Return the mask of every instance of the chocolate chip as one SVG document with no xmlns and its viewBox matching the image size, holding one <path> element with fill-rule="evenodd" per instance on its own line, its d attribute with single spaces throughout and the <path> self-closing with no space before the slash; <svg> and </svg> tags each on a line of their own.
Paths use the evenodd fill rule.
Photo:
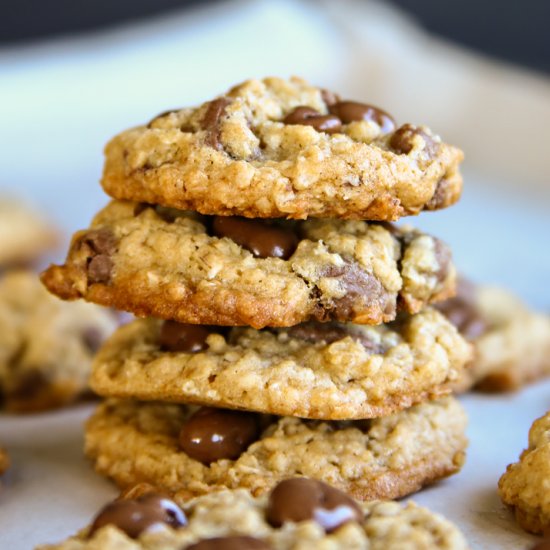
<svg viewBox="0 0 550 550">
<path fill-rule="evenodd" d="M 386 134 L 392 132 L 396 126 L 394 119 L 386 112 L 376 107 L 366 104 L 350 101 L 341 101 L 329 106 L 330 113 L 336 116 L 345 124 L 355 121 L 373 121 L 380 126 L 382 134 Z"/>
<path fill-rule="evenodd" d="M 104 228 L 97 230 L 88 231 L 75 242 L 74 246 L 76 250 L 85 252 L 86 257 L 86 265 L 88 284 L 99 283 L 109 283 L 111 278 L 112 270 L 114 265 L 111 256 L 116 250 L 117 241 L 114 235 L 107 229 Z"/>
<path fill-rule="evenodd" d="M 149 121 L 148 125 L 147 123 L 147 128 L 151 128 L 153 124 L 153 123 L 162 118 L 169 116 L 170 114 L 179 112 L 180 109 L 173 109 L 171 110 L 167 110 L 162 112 Z"/>
<path fill-rule="evenodd" d="M 329 266 L 320 273 L 320 277 L 336 278 L 344 289 L 344 295 L 339 298 L 333 298 L 331 306 L 320 312 L 320 320 L 326 320 L 326 314 L 331 319 L 342 321 L 348 321 L 352 318 L 356 308 L 378 305 L 383 312 L 389 315 L 395 312 L 395 305 L 388 292 L 377 278 L 363 269 L 356 262 L 348 261 L 340 266 Z"/>
<path fill-rule="evenodd" d="M 299 106 L 287 115 L 283 121 L 285 124 L 294 125 L 308 125 L 314 127 L 318 132 L 333 133 L 341 131 L 341 120 L 337 117 L 333 115 L 323 115 L 314 109 L 306 106 Z"/>
<path fill-rule="evenodd" d="M 437 184 L 433 195 L 426 205 L 426 209 L 431 210 L 438 210 L 446 205 L 449 188 L 451 184 L 447 178 L 442 177 Z"/>
<path fill-rule="evenodd" d="M 288 329 L 288 333 L 289 337 L 304 340 L 311 343 L 323 342 L 327 344 L 330 344 L 348 337 L 348 336 L 357 341 L 369 352 L 377 354 L 385 353 L 386 349 L 380 344 L 373 341 L 364 333 L 351 331 L 346 326 L 333 323 L 321 323 L 312 321 L 293 326 Z"/>
<path fill-rule="evenodd" d="M 535 544 L 531 549 L 532 550 L 550 550 L 550 539 L 548 540 L 544 540 Z"/>
<path fill-rule="evenodd" d="M 164 525 L 176 528 L 187 525 L 187 520 L 185 514 L 175 502 L 163 495 L 149 493 L 135 500 L 117 500 L 105 506 L 98 514 L 94 520 L 89 532 L 90 537 L 99 529 L 106 525 L 113 525 L 123 531 L 131 538 L 137 538 L 143 532 L 149 529 Z"/>
<path fill-rule="evenodd" d="M 208 347 L 206 340 L 209 335 L 213 332 L 218 332 L 218 327 L 214 327 L 203 325 L 196 325 L 179 323 L 174 321 L 164 321 L 161 327 L 158 341 L 162 349 L 166 351 L 192 353 L 196 353 L 205 349 Z"/>
<path fill-rule="evenodd" d="M 179 434 L 179 446 L 190 457 L 207 465 L 221 459 L 235 460 L 247 449 L 250 444 L 258 438 L 260 427 L 259 416 L 253 413 L 242 412 L 208 407 L 202 407 L 186 421 Z"/>
<path fill-rule="evenodd" d="M 390 145 L 393 150 L 400 154 L 408 154 L 413 149 L 415 136 L 418 135 L 422 137 L 425 143 L 424 150 L 429 158 L 433 158 L 436 154 L 439 148 L 439 144 L 436 143 L 433 138 L 420 128 L 410 124 L 405 124 L 395 131 L 390 140 Z"/>
<path fill-rule="evenodd" d="M 298 241 L 296 234 L 289 230 L 263 221 L 236 217 L 225 217 L 215 216 L 212 222 L 212 231 L 215 236 L 229 238 L 244 248 L 250 251 L 254 256 L 262 258 L 273 257 L 288 259 L 295 251 Z"/>
<path fill-rule="evenodd" d="M 206 131 L 205 143 L 209 146 L 219 151 L 223 150 L 223 146 L 220 140 L 220 121 L 224 114 L 227 107 L 231 102 L 232 100 L 226 97 L 222 97 L 210 102 L 201 123 L 202 129 Z"/>
<path fill-rule="evenodd" d="M 248 536 L 236 536 L 220 537 L 205 539 L 186 547 L 186 550 L 270 550 L 271 546 L 266 542 L 262 540 Z"/>
<path fill-rule="evenodd" d="M 362 522 L 363 514 L 357 503 L 345 493 L 326 484 L 316 480 L 304 478 L 294 478 L 280 482 L 270 494 L 266 512 L 267 521 L 274 527 L 279 527 L 288 522 L 298 522 L 313 520 L 320 524 L 326 532 L 330 532 L 351 521 Z"/>
<path fill-rule="evenodd" d="M 334 104 L 335 103 L 340 101 L 340 96 L 337 94 L 329 90 L 325 89 L 321 89 L 320 91 L 322 99 L 327 106 L 328 107 Z"/>
<path fill-rule="evenodd" d="M 450 248 L 443 242 L 436 238 L 434 238 L 434 249 L 436 260 L 438 264 L 438 269 L 436 273 L 437 279 L 439 282 L 443 282 L 447 277 L 450 271 L 451 266 L 452 254 Z"/>
<path fill-rule="evenodd" d="M 438 310 L 445 315 L 448 319 L 467 340 L 475 340 L 487 331 L 488 324 L 475 302 L 475 287 L 469 282 L 461 278 L 458 283 L 457 294 L 455 297 L 435 305 Z"/>
</svg>

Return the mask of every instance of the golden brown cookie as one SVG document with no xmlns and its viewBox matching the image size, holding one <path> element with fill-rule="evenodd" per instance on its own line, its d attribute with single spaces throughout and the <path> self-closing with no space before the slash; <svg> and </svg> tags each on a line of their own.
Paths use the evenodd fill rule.
<svg viewBox="0 0 550 550">
<path fill-rule="evenodd" d="M 303 475 L 329 483 L 361 500 L 400 498 L 430 483 L 457 472 L 463 464 L 467 442 L 465 435 L 466 416 L 457 400 L 447 397 L 438 401 L 427 402 L 390 416 L 372 420 L 334 422 L 306 420 L 293 417 L 273 417 L 253 413 L 161 403 L 143 403 L 127 400 L 106 400 L 88 422 L 86 427 L 85 452 L 93 461 L 98 472 L 111 478 L 122 488 L 144 482 L 184 498 L 226 488 L 245 488 L 258 495 L 267 491 L 284 478 Z"/>
<path fill-rule="evenodd" d="M 258 330 L 247 328 L 222 329 L 197 325 L 187 325 L 150 319 L 137 320 L 119 329 L 103 347 L 94 361 L 90 383 L 93 390 L 100 395 L 151 400 L 182 402 L 250 410 L 264 413 L 334 420 L 385 416 L 428 398 L 435 398 L 449 392 L 449 384 L 458 379 L 471 355 L 471 348 L 444 317 L 432 308 L 389 325 L 371 326 L 312 322 L 285 329 Z"/>
<path fill-rule="evenodd" d="M 390 115 L 370 105 L 341 100 L 334 94 L 313 86 L 300 79 L 268 78 L 244 82 L 223 95 L 196 108 L 189 108 L 163 113 L 144 126 L 128 130 L 115 137 L 105 148 L 106 159 L 102 182 L 104 190 L 114 198 L 127 199 L 218 215 L 237 215 L 256 218 L 286 218 L 303 219 L 311 217 L 381 220 L 395 220 L 403 216 L 448 206 L 457 201 L 461 192 L 462 180 L 457 168 L 463 157 L 461 150 L 443 142 L 426 127 L 407 124 L 398 127 Z"/>
<path fill-rule="evenodd" d="M 530 382 L 550 375 L 550 317 L 531 310 L 509 291 L 487 286 L 476 286 L 462 279 L 458 284 L 458 296 L 436 305 L 474 346 L 474 357 L 471 365 L 463 372 L 463 376 L 454 386 L 456 390 L 461 391 L 474 387 L 478 390 L 492 392 L 513 391 Z"/>
<path fill-rule="evenodd" d="M 380 502 L 356 503 L 345 494 L 327 485 L 305 478 L 283 481 L 269 496 L 253 497 L 246 490 L 223 491 L 213 495 L 204 495 L 190 501 L 180 503 L 152 492 L 136 499 L 116 501 L 105 506 L 98 514 L 92 524 L 77 535 L 59 544 L 40 546 L 37 550 L 187 550 L 295 550 L 342 549 L 397 550 L 467 550 L 468 546 L 461 532 L 443 517 L 413 503 Z"/>
<path fill-rule="evenodd" d="M 47 292 L 41 284 L 37 274 L 29 271 L 14 271 L 6 274 L 0 281 L 0 408 L 13 412 L 32 412 L 61 406 L 73 401 L 86 392 L 92 357 L 102 342 L 116 327 L 117 323 L 112 313 L 86 303 L 64 303 Z"/>
<path fill-rule="evenodd" d="M 311 319 L 349 321 L 368 324 L 377 324 L 394 320 L 398 308 L 417 313 L 428 302 L 449 298 L 454 292 L 455 272 L 448 247 L 433 237 L 409 228 L 397 228 L 387 224 L 331 220 L 285 221 L 271 222 L 225 217 L 211 217 L 124 201 L 113 201 L 96 216 L 90 229 L 75 234 L 65 265 L 50 267 L 43 275 L 42 280 L 52 292 L 65 299 L 79 298 L 138 314 L 195 324 L 269 326 L 289 326 Z"/>
<path fill-rule="evenodd" d="M 521 454 L 519 462 L 510 465 L 499 481 L 499 493 L 502 501 L 513 508 L 518 523 L 526 530 L 536 534 L 550 534 L 550 411 L 534 422 L 529 432 L 529 447 Z"/>
<path fill-rule="evenodd" d="M 8 469 L 10 465 L 10 461 L 8 453 L 1 447 L 0 448 L 0 475 L 1 475 Z"/>
</svg>

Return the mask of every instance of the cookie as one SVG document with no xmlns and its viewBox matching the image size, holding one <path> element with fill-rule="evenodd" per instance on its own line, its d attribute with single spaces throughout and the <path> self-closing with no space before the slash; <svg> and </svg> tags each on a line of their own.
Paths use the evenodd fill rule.
<svg viewBox="0 0 550 550">
<path fill-rule="evenodd" d="M 521 454 L 519 462 L 509 465 L 506 471 L 500 479 L 498 484 L 500 497 L 505 504 L 513 508 L 517 521 L 525 530 L 537 534 L 550 534 L 550 411 L 534 422 L 529 432 L 529 447 Z"/>
<path fill-rule="evenodd" d="M 476 286 L 464 280 L 459 281 L 457 297 L 436 305 L 474 346 L 474 358 L 471 366 L 463 371 L 463 377 L 456 385 L 456 389 L 463 391 L 472 387 L 483 391 L 496 392 L 515 390 L 528 383 L 546 376 L 550 376 L 550 317 L 532 311 L 510 292 L 505 290 L 486 286 Z"/>
<path fill-rule="evenodd" d="M 186 108 L 161 114 L 145 125 L 128 130 L 115 137 L 107 146 L 102 186 L 113 198 L 134 200 L 216 215 L 235 215 L 256 218 L 281 218 L 304 219 L 308 217 L 379 220 L 395 220 L 403 216 L 446 207 L 458 201 L 463 181 L 457 168 L 464 155 L 459 149 L 445 143 L 426 127 L 407 124 L 398 127 L 390 115 L 370 105 L 341 100 L 334 94 L 313 86 L 300 79 L 267 78 L 243 82 L 223 95 L 196 108 Z"/>
<path fill-rule="evenodd" d="M 337 422 L 305 420 L 294 417 L 276 417 L 247 412 L 161 403 L 142 403 L 129 400 L 107 400 L 99 407 L 86 425 L 85 452 L 93 461 L 97 472 L 113 479 L 122 489 L 143 481 L 184 498 L 227 488 L 245 488 L 257 495 L 266 492 L 283 479 L 297 475 L 304 475 L 329 483 L 361 500 L 398 498 L 418 490 L 425 485 L 457 472 L 463 464 L 467 442 L 465 435 L 466 417 L 459 403 L 450 396 L 437 401 L 427 402 L 381 419 Z"/>
<path fill-rule="evenodd" d="M 101 343 L 117 326 L 114 315 L 91 304 L 79 303 L 70 304 L 62 302 L 48 293 L 41 284 L 37 274 L 27 271 L 11 271 L 0 280 L 0 408 L 13 412 L 32 412 L 61 406 L 74 400 L 86 390 L 92 357 Z"/>
<path fill-rule="evenodd" d="M 393 320 L 398 309 L 417 313 L 426 303 L 450 297 L 454 293 L 455 273 L 449 248 L 437 239 L 409 228 L 402 229 L 387 224 L 332 220 L 280 221 L 273 223 L 239 218 L 207 217 L 188 212 L 164 209 L 132 202 L 114 201 L 97 215 L 89 229 L 75 234 L 65 265 L 50 267 L 41 278 L 51 291 L 65 299 L 79 298 L 139 314 L 194 324 L 268 326 L 290 326 L 311 319 L 349 321 L 365 324 L 377 324 Z"/>
<path fill-rule="evenodd" d="M 0 268 L 15 266 L 21 266 L 31 264 L 56 245 L 58 240 L 57 231 L 37 213 L 33 211 L 23 203 L 7 197 L 0 197 Z"/>
<path fill-rule="evenodd" d="M 92 524 L 76 536 L 56 545 L 41 546 L 36 550 L 109 550 L 113 549 L 138 550 L 154 549 L 173 550 L 289 550 L 298 548 L 302 550 L 334 549 L 409 550 L 443 549 L 448 550 L 466 550 L 468 546 L 463 536 L 456 527 L 441 516 L 412 503 L 381 502 L 357 503 L 344 493 L 328 485 L 306 478 L 293 478 L 280 483 L 269 496 L 254 497 L 244 490 L 225 491 L 212 495 L 204 495 L 183 504 L 157 493 L 149 493 L 135 499 L 113 501 L 100 511 Z"/>
<path fill-rule="evenodd" d="M 389 325 L 371 326 L 312 322 L 283 329 L 267 329 L 233 328 L 225 331 L 219 327 L 180 324 L 152 319 L 141 319 L 120 328 L 102 348 L 94 361 L 90 383 L 96 393 L 107 396 L 211 405 L 224 408 L 239 408 L 272 414 L 336 420 L 384 416 L 423 400 L 437 397 L 449 392 L 449 384 L 461 377 L 463 367 L 470 357 L 470 347 L 444 317 L 432 308 Z"/>
</svg>

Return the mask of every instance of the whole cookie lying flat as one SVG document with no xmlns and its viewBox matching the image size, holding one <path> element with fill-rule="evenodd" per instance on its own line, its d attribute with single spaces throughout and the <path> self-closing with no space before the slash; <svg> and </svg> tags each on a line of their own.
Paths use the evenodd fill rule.
<svg viewBox="0 0 550 550">
<path fill-rule="evenodd" d="M 300 79 L 268 78 L 262 81 L 251 80 L 237 86 L 225 94 L 198 107 L 168 112 L 158 116 L 147 125 L 128 130 L 115 137 L 105 148 L 106 160 L 102 182 L 104 190 L 114 198 L 134 200 L 201 212 L 205 214 L 304 219 L 308 217 L 383 220 L 395 220 L 402 216 L 449 206 L 458 200 L 463 183 L 457 167 L 464 156 L 459 149 L 444 143 L 427 128 L 406 124 L 398 128 L 390 115 L 372 106 L 339 100 L 336 95 L 310 85 Z"/>
<path fill-rule="evenodd" d="M 516 390 L 525 384 L 550 375 L 550 317 L 532 311 L 509 291 L 497 288 L 484 286 L 476 286 L 464 280 L 460 280 L 457 296 L 437 306 L 474 346 L 474 358 L 470 367 L 464 370 L 462 377 L 455 385 L 455 389 L 464 391 L 472 387 L 484 391 L 496 392 Z"/>
<path fill-rule="evenodd" d="M 88 422 L 86 427 L 85 452 L 93 461 L 98 472 L 111 478 L 123 489 L 142 481 L 185 498 L 226 488 L 245 488 L 257 495 L 266 492 L 283 479 L 297 475 L 304 475 L 327 482 L 362 500 L 401 497 L 418 490 L 423 486 L 457 472 L 464 462 L 466 417 L 459 403 L 450 397 L 437 401 L 424 403 L 388 417 L 371 420 L 337 422 L 305 420 L 294 417 L 272 417 L 253 413 L 210 408 L 201 408 L 163 403 L 141 403 L 128 400 L 106 400 Z"/>
<path fill-rule="evenodd" d="M 141 399 L 203 404 L 230 408 L 247 409 L 265 413 L 334 420 L 384 416 L 423 400 L 437 397 L 449 392 L 449 385 L 462 375 L 463 367 L 470 358 L 470 347 L 444 317 L 432 308 L 389 325 L 371 326 L 312 322 L 285 329 L 257 330 L 246 328 L 224 329 L 149 319 L 135 321 L 119 329 L 103 347 L 95 359 L 90 382 L 92 389 L 100 395 Z"/>
<path fill-rule="evenodd" d="M 499 481 L 499 493 L 503 502 L 514 509 L 517 522 L 526 530 L 538 534 L 546 533 L 550 535 L 550 411 L 542 417 L 535 421 L 529 432 L 529 447 L 521 454 L 519 462 L 510 465 Z"/>
<path fill-rule="evenodd" d="M 269 326 L 290 326 L 310 319 L 351 321 L 375 325 L 393 320 L 398 309 L 415 312 L 428 302 L 446 298 L 454 294 L 455 272 L 448 247 L 433 237 L 411 229 L 397 228 L 387 224 L 331 220 L 287 221 L 270 222 L 226 217 L 207 217 L 188 212 L 163 209 L 131 202 L 113 201 L 96 216 L 90 229 L 76 233 L 64 266 L 51 266 L 41 278 L 51 291 L 65 299 L 84 298 L 90 301 L 147 316 L 170 319 L 193 324 Z"/>
<path fill-rule="evenodd" d="M 329 549 L 412 550 L 442 549 L 447 550 L 466 550 L 468 546 L 463 536 L 457 528 L 442 517 L 412 503 L 381 502 L 357 503 L 344 493 L 329 486 L 307 478 L 294 478 L 280 483 L 270 495 L 255 498 L 244 490 L 223 491 L 213 495 L 205 495 L 179 505 L 165 495 L 150 493 L 131 500 L 119 500 L 105 506 L 98 514 L 92 524 L 77 535 L 60 544 L 41 546 L 37 550 L 143 550 L 147 549 L 180 550 L 286 550 L 297 549 L 308 550 Z"/>
<path fill-rule="evenodd" d="M 0 268 L 31 264 L 46 252 L 52 249 L 57 242 L 58 238 L 57 231 L 37 213 L 33 211 L 23 203 L 7 197 L 0 197 Z"/>
<path fill-rule="evenodd" d="M 29 271 L 14 271 L 6 274 L 0 281 L 0 407 L 13 412 L 31 412 L 60 406 L 74 400 L 86 390 L 92 357 L 101 343 L 118 326 L 112 314 L 91 304 L 79 303 L 70 304 L 62 302 L 48 293 L 41 284 L 37 274 Z"/>
</svg>

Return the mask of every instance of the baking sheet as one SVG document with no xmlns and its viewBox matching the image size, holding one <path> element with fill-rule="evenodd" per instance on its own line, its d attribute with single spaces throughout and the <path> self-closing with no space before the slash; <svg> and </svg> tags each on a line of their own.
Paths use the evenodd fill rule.
<svg viewBox="0 0 550 550">
<path fill-rule="evenodd" d="M 112 484 L 93 472 L 91 465 L 83 456 L 82 424 L 94 407 L 89 404 L 57 412 L 23 417 L 0 417 L 0 441 L 9 450 L 13 463 L 0 492 L 0 548 L 13 550 L 28 549 L 39 543 L 58 542 L 83 527 L 104 503 L 116 496 L 117 492 Z M 469 433 L 470 443 L 466 465 L 460 473 L 413 496 L 411 500 L 444 514 L 461 528 L 474 550 L 494 548 L 527 549 L 538 539 L 523 532 L 516 524 L 510 512 L 500 503 L 496 490 L 498 480 L 508 463 L 515 461 L 527 442 L 527 432 L 533 420 L 550 408 L 550 380 L 514 394 L 500 396 L 468 395 L 461 398 L 470 418 Z"/>
</svg>

